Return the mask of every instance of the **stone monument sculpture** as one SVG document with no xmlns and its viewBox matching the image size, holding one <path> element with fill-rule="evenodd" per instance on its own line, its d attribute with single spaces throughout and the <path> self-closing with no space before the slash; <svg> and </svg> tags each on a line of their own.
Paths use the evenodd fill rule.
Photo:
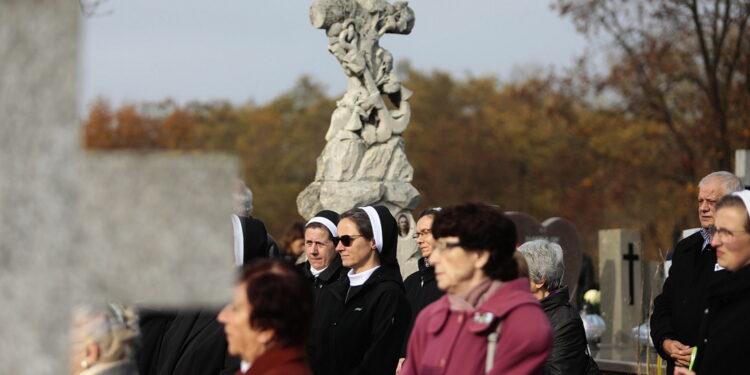
<svg viewBox="0 0 750 375">
<path fill-rule="evenodd" d="M 331 117 L 330 126 L 325 136 L 327 143 L 318 159 L 315 180 L 300 193 L 297 199 L 298 212 L 307 219 L 324 208 L 340 212 L 362 205 L 379 204 L 388 207 L 394 216 L 404 213 L 410 216 L 419 201 L 419 193 L 411 184 L 413 169 L 407 160 L 401 135 L 408 126 L 411 110 L 408 101 L 412 93 L 400 83 L 393 70 L 393 55 L 378 44 L 380 37 L 386 34 L 410 34 L 416 17 L 407 2 L 399 1 L 392 4 L 385 0 L 315 0 L 310 9 L 310 21 L 314 27 L 325 30 L 328 38 L 328 50 L 336 57 L 348 79 L 347 91 L 339 101 Z"/>
</svg>

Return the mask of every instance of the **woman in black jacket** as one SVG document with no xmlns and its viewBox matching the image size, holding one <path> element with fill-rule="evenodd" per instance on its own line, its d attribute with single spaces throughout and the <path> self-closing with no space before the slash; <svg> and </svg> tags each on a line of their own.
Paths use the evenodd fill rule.
<svg viewBox="0 0 750 375">
<path fill-rule="evenodd" d="M 438 289 L 435 277 L 434 268 L 429 264 L 428 260 L 435 242 L 431 229 L 433 221 L 440 208 L 431 208 L 422 212 L 417 219 L 416 230 L 414 237 L 416 241 L 422 256 L 418 261 L 418 271 L 411 274 L 404 281 L 404 285 L 406 292 L 406 296 L 411 308 L 411 317 L 408 331 L 403 343 L 400 364 L 405 358 L 409 335 L 419 312 L 428 305 L 441 297 L 445 292 Z"/>
<path fill-rule="evenodd" d="M 557 244 L 544 240 L 535 240 L 523 244 L 518 249 L 524 257 L 528 266 L 531 290 L 540 302 L 553 328 L 554 338 L 552 351 L 545 364 L 544 375 L 555 374 L 563 374 L 568 375 L 583 374 L 586 368 L 587 360 L 586 353 L 587 343 L 582 321 L 578 312 L 569 303 L 570 298 L 567 286 L 562 285 L 564 273 L 563 255 L 561 247 Z"/>
<path fill-rule="evenodd" d="M 394 374 L 401 346 L 410 318 L 409 306 L 405 296 L 396 257 L 397 226 L 395 220 L 386 207 L 378 206 L 352 209 L 342 214 L 337 229 L 339 240 L 335 250 L 340 254 L 343 265 L 351 269 L 345 277 L 323 289 L 316 304 L 311 355 L 311 363 L 314 373 L 321 375 L 368 374 Z"/>
<path fill-rule="evenodd" d="M 748 365 L 745 359 L 747 338 L 750 337 L 750 326 L 747 322 L 750 310 L 750 191 L 744 190 L 722 198 L 716 205 L 715 222 L 712 232 L 712 245 L 716 250 L 718 265 L 729 271 L 725 278 L 717 279 L 711 286 L 712 291 L 708 299 L 708 306 L 705 310 L 700 329 L 700 338 L 694 368 L 699 375 L 722 374 L 748 374 Z M 683 368 L 678 368 L 675 373 L 684 374 L 690 373 Z"/>
</svg>

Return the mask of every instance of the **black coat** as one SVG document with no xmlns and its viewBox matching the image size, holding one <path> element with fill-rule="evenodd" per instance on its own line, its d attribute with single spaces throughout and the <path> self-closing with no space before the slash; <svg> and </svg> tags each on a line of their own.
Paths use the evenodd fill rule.
<svg viewBox="0 0 750 375">
<path fill-rule="evenodd" d="M 674 361 L 663 351 L 662 342 L 666 339 L 673 339 L 689 346 L 697 346 L 699 333 L 697 328 L 700 324 L 703 312 L 706 307 L 711 283 L 725 276 L 727 271 L 715 271 L 716 257 L 715 249 L 709 246 L 706 250 L 701 251 L 704 241 L 701 233 L 697 232 L 679 242 L 674 250 L 672 264 L 661 294 L 654 301 L 654 309 L 650 321 L 651 336 L 658 353 L 667 361 L 667 373 L 673 373 Z"/>
<path fill-rule="evenodd" d="M 151 311 L 141 317 L 140 326 L 143 340 L 141 349 L 136 354 L 140 375 L 205 374 L 234 374 L 239 368 L 239 359 L 228 355 L 226 338 L 223 329 L 223 325 L 216 320 L 217 311 L 195 311 L 161 312 Z"/>
<path fill-rule="evenodd" d="M 704 310 L 702 322 L 700 328 L 700 341 L 694 369 L 698 375 L 725 374 L 747 374 L 750 370 L 746 360 L 747 350 L 747 339 L 750 335 L 750 325 L 748 321 L 750 314 L 750 266 L 746 266 L 734 273 L 730 273 L 722 279 L 715 282 L 708 300 L 708 307 Z"/>
<path fill-rule="evenodd" d="M 429 266 L 425 257 L 418 260 L 418 270 L 407 277 L 404 282 L 404 286 L 406 293 L 406 297 L 409 302 L 411 310 L 411 317 L 409 327 L 405 337 L 401 355 L 405 358 L 406 349 L 408 342 L 408 338 L 419 312 L 427 306 L 438 299 L 446 293 L 438 289 L 433 267 Z"/>
<path fill-rule="evenodd" d="M 349 288 L 349 279 L 344 277 L 322 290 L 317 300 L 313 330 L 313 344 L 310 355 L 311 365 L 314 373 L 320 375 L 367 374 L 393 374 L 396 368 L 401 346 L 409 323 L 410 315 L 408 302 L 405 297 L 399 274 L 382 267 L 375 271 L 361 287 L 354 289 L 352 294 L 346 299 Z"/>
<path fill-rule="evenodd" d="M 316 277 L 311 273 L 309 261 L 296 265 L 297 270 L 301 272 L 305 278 L 309 281 L 313 287 L 313 289 L 315 300 L 317 300 L 322 290 L 342 277 L 348 272 L 348 268 L 342 266 L 341 260 L 340 256 L 336 256 L 332 263 L 321 273 Z"/>
<path fill-rule="evenodd" d="M 578 312 L 569 302 L 570 297 L 567 285 L 555 293 L 544 298 L 540 302 L 553 328 L 554 339 L 551 353 L 545 364 L 544 374 L 551 374 L 570 375 L 583 374 L 587 363 L 586 353 L 587 343 L 582 320 Z"/>
</svg>

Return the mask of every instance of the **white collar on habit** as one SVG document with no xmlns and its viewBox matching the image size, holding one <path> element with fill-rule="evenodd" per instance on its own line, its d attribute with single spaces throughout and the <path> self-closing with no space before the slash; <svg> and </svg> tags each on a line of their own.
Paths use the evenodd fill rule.
<svg viewBox="0 0 750 375">
<path fill-rule="evenodd" d="M 233 226 L 234 246 L 235 264 L 242 267 L 244 260 L 244 243 L 243 245 L 244 239 L 240 219 L 236 214 L 232 214 L 231 217 Z"/>
<path fill-rule="evenodd" d="M 380 266 L 377 266 L 373 268 L 356 274 L 355 275 L 353 270 L 349 270 L 347 274 L 350 282 L 350 286 L 360 286 L 364 284 L 370 277 Z"/>
</svg>

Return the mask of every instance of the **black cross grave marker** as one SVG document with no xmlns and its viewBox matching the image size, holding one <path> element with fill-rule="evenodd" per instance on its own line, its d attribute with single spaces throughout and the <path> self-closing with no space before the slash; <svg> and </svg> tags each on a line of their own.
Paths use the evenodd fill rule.
<svg viewBox="0 0 750 375">
<path fill-rule="evenodd" d="M 639 256 L 634 253 L 634 248 L 633 243 L 628 243 L 628 253 L 623 256 L 623 260 L 628 261 L 629 265 L 629 305 L 634 305 L 634 262 L 639 260 Z"/>
</svg>

